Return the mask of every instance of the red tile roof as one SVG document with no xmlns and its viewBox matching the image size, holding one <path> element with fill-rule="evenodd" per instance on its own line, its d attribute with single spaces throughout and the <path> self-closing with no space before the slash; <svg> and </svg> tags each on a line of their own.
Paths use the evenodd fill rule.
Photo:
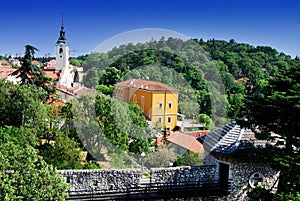
<svg viewBox="0 0 300 201">
<path fill-rule="evenodd" d="M 11 67 L 11 64 L 8 62 L 2 60 L 1 62 L 0 60 L 0 67 Z"/>
<path fill-rule="evenodd" d="M 156 139 L 153 141 L 153 144 L 158 145 L 156 146 L 160 146 L 163 145 L 164 141 L 164 137 L 160 137 Z"/>
<path fill-rule="evenodd" d="M 168 141 L 184 148 L 193 152 L 199 153 L 203 153 L 204 151 L 203 145 L 194 137 L 190 135 L 178 131 L 174 131 L 176 132 L 171 133 L 167 138 Z"/>
<path fill-rule="evenodd" d="M 173 88 L 166 85 L 162 83 L 154 81 L 139 79 L 132 79 L 128 80 L 115 84 L 116 87 L 128 87 L 132 88 L 141 89 L 152 91 L 169 91 L 178 92 L 178 89 Z"/>
<path fill-rule="evenodd" d="M 67 104 L 62 101 L 56 98 L 49 98 L 46 102 L 46 104 L 51 105 L 49 104 L 54 104 L 56 106 L 64 106 Z"/>
<path fill-rule="evenodd" d="M 39 62 L 35 60 L 33 60 L 32 63 L 34 65 L 39 65 Z"/>
<path fill-rule="evenodd" d="M 202 130 L 198 131 L 192 131 L 186 132 L 184 133 L 192 136 L 196 138 L 202 136 L 203 136 L 210 132 L 210 130 Z"/>
<path fill-rule="evenodd" d="M 56 87 L 62 89 L 67 90 L 67 87 L 63 85 L 59 84 L 58 83 Z"/>
<path fill-rule="evenodd" d="M 55 69 L 56 67 L 56 62 L 53 58 L 53 60 L 48 61 L 50 62 L 45 62 L 44 65 L 44 69 Z"/>
<path fill-rule="evenodd" d="M 55 71 L 43 71 L 45 75 L 55 81 L 58 80 L 59 76 L 59 74 Z"/>
<path fill-rule="evenodd" d="M 81 88 L 75 92 L 75 95 L 82 95 L 88 92 L 90 90 L 84 87 L 82 88 Z"/>
<path fill-rule="evenodd" d="M 0 79 L 6 79 L 10 73 L 12 73 L 16 71 L 17 69 L 18 68 L 4 67 L 0 67 Z"/>
<path fill-rule="evenodd" d="M 57 88 L 60 89 L 61 89 L 68 92 L 74 94 L 72 95 L 79 96 L 87 93 L 91 90 L 83 86 L 77 86 L 71 87 L 69 88 L 63 85 L 59 84 L 57 84 Z"/>
</svg>

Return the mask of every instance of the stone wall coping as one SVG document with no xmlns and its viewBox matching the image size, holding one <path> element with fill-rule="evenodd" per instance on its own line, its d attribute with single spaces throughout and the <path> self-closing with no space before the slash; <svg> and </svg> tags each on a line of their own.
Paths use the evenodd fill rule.
<svg viewBox="0 0 300 201">
<path fill-rule="evenodd" d="M 154 171 L 167 170 L 174 170 L 189 169 L 206 169 L 214 167 L 216 167 L 216 165 L 203 165 L 199 166 L 184 166 L 176 167 L 160 168 L 151 168 L 150 171 Z"/>
<path fill-rule="evenodd" d="M 73 173 L 78 172 L 89 172 L 87 173 L 96 172 L 130 172 L 141 173 L 141 169 L 136 169 L 138 168 L 133 169 L 127 168 L 129 169 L 86 169 L 70 170 L 57 170 L 58 173 L 64 173 L 75 172 Z"/>
</svg>

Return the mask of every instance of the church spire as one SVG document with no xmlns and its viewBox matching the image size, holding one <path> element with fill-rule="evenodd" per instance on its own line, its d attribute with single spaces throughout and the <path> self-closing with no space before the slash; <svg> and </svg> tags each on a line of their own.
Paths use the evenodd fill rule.
<svg viewBox="0 0 300 201">
<path fill-rule="evenodd" d="M 64 28 L 64 20 L 62 15 L 62 23 L 60 31 L 60 35 L 58 39 L 57 44 L 59 43 L 63 43 L 66 44 L 67 43 L 66 40 Z"/>
</svg>

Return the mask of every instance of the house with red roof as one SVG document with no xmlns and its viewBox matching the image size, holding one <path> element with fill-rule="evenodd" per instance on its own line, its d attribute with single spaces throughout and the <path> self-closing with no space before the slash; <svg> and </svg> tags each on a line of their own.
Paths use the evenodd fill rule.
<svg viewBox="0 0 300 201">
<path fill-rule="evenodd" d="M 0 62 L 0 67 L 12 67 L 12 66 L 9 62 L 2 60 Z"/>
<path fill-rule="evenodd" d="M 19 59 L 16 59 L 12 57 L 11 57 L 8 59 L 10 64 L 13 66 L 18 66 L 16 67 L 21 66 L 21 63 Z"/>
<path fill-rule="evenodd" d="M 166 138 L 168 146 L 174 150 L 174 152 L 179 153 L 177 154 L 183 155 L 188 151 L 194 152 L 197 153 L 204 153 L 204 149 L 202 144 L 198 141 L 196 136 L 186 133 L 179 131 L 174 131 L 176 132 L 171 132 L 169 136 Z M 164 137 L 160 137 L 156 139 L 154 143 L 158 146 L 162 146 L 164 143 Z M 204 135 L 207 133 L 201 133 Z"/>
<path fill-rule="evenodd" d="M 169 142 L 169 146 L 173 148 L 176 153 L 183 155 L 189 150 L 189 151 L 197 153 L 204 153 L 204 149 L 202 144 L 194 137 L 185 133 L 178 131 L 174 131 L 176 132 L 172 132 L 168 137 L 167 135 L 167 141 Z"/>
<path fill-rule="evenodd" d="M 0 67 L 0 79 L 6 79 L 10 76 L 11 76 L 12 73 L 17 70 L 16 68 L 8 67 Z"/>
</svg>

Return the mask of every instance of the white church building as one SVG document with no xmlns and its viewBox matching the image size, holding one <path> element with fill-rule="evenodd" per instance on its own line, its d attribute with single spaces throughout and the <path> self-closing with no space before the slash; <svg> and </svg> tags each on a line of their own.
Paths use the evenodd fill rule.
<svg viewBox="0 0 300 201">
<path fill-rule="evenodd" d="M 96 93 L 94 89 L 89 89 L 81 85 L 78 81 L 80 81 L 83 74 L 83 70 L 82 67 L 78 67 L 71 65 L 69 61 L 70 55 L 69 45 L 66 39 L 64 27 L 64 22 L 62 21 L 61 29 L 60 30 L 59 37 L 55 45 L 56 58 L 44 64 L 44 71 L 47 76 L 52 78 L 57 81 L 57 87 L 59 96 L 60 94 L 60 99 L 64 101 L 81 95 L 87 93 Z"/>
</svg>

